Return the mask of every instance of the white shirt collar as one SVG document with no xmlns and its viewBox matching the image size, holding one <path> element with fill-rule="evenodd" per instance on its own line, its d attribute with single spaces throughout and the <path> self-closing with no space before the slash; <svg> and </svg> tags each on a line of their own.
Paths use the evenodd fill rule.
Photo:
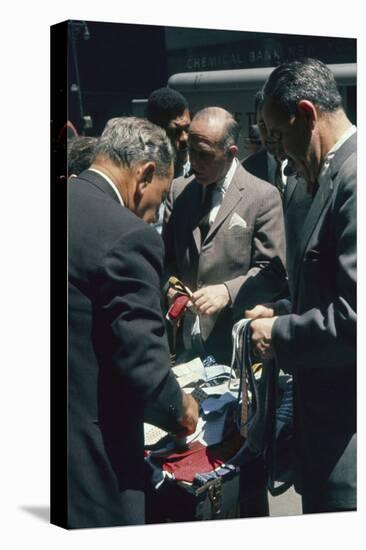
<svg viewBox="0 0 366 550">
<path fill-rule="evenodd" d="M 106 180 L 110 185 L 113 189 L 117 195 L 118 198 L 121 205 L 124 206 L 124 203 L 121 195 L 118 189 L 112 180 L 104 173 L 97 169 L 93 168 L 90 168 L 88 169 L 98 174 Z"/>
<path fill-rule="evenodd" d="M 349 129 L 344 132 L 340 138 L 327 154 L 325 158 L 319 174 L 318 181 L 319 185 L 326 179 L 328 174 L 331 161 L 335 155 L 336 151 L 357 131 L 356 126 L 352 125 Z"/>
<path fill-rule="evenodd" d="M 230 167 L 229 169 L 223 178 L 216 183 L 217 190 L 218 189 L 219 189 L 224 193 L 226 192 L 231 182 L 238 163 L 238 158 L 234 157 Z"/>
</svg>

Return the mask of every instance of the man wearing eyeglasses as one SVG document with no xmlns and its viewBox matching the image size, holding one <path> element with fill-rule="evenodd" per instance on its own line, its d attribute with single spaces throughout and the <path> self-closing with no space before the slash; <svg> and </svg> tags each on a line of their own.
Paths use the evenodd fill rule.
<svg viewBox="0 0 366 550">
<path fill-rule="evenodd" d="M 282 65 L 275 69 L 264 86 L 264 120 L 271 138 L 293 162 L 297 171 L 305 180 L 313 199 L 297 248 L 294 265 L 292 310 L 289 314 L 279 315 L 276 306 L 255 308 L 248 316 L 257 318 L 252 323 L 252 341 L 256 354 L 263 359 L 275 357 L 280 367 L 293 375 L 294 391 L 295 488 L 301 494 L 304 513 L 356 510 L 356 130 L 345 114 L 333 74 L 322 62 L 311 58 Z"/>
</svg>

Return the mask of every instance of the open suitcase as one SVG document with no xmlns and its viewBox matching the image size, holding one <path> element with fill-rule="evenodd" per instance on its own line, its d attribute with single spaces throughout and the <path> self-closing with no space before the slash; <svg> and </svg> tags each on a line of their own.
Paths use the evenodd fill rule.
<svg viewBox="0 0 366 550">
<path fill-rule="evenodd" d="M 176 450 L 174 438 L 162 432 L 160 440 L 157 428 L 148 446 L 146 455 L 147 473 L 146 508 L 147 523 L 155 523 L 225 519 L 239 517 L 240 485 L 240 470 L 248 467 L 260 457 L 264 459 L 271 442 L 271 435 L 274 431 L 276 366 L 271 361 L 262 368 L 253 364 L 250 352 L 249 322 L 243 320 L 235 325 L 233 332 L 233 358 L 231 367 L 217 365 L 210 356 L 202 363 L 198 360 L 174 367 L 178 382 L 187 392 L 191 392 L 200 404 L 200 422 L 207 418 L 207 402 L 214 403 L 214 408 L 222 401 L 227 409 L 223 431 L 225 435 L 223 441 L 210 444 L 203 448 L 199 448 L 196 434 L 187 439 L 187 446 Z M 170 452 L 166 453 L 163 449 L 170 446 Z"/>
</svg>

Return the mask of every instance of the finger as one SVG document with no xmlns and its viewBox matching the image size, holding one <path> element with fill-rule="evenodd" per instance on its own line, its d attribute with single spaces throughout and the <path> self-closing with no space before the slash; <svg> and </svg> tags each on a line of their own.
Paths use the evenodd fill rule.
<svg viewBox="0 0 366 550">
<path fill-rule="evenodd" d="M 205 303 L 208 307 L 210 305 L 210 301 L 208 297 L 206 296 L 202 296 L 196 301 L 195 302 L 195 306 L 199 308 L 205 305 Z"/>
<path fill-rule="evenodd" d="M 216 306 L 212 304 L 207 308 L 206 313 L 207 315 L 211 315 L 215 314 L 218 310 L 217 306 Z"/>
<path fill-rule="evenodd" d="M 195 301 L 204 295 L 205 293 L 204 289 L 200 289 L 196 291 L 192 294 L 192 298 L 194 302 Z"/>
<path fill-rule="evenodd" d="M 210 306 L 211 305 L 206 303 L 198 307 L 197 306 L 198 312 L 202 315 L 206 315 L 208 310 Z"/>
<path fill-rule="evenodd" d="M 255 319 L 257 316 L 256 312 L 256 308 L 249 310 L 245 310 L 244 313 L 244 318 L 251 319 Z"/>
</svg>

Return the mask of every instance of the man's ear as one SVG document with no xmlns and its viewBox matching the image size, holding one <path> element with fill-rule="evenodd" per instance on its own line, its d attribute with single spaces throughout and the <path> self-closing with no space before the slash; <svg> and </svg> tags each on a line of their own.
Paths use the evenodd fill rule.
<svg viewBox="0 0 366 550">
<path fill-rule="evenodd" d="M 147 162 L 142 164 L 137 168 L 136 178 L 137 176 L 137 184 L 135 193 L 135 197 L 140 200 L 144 193 L 147 185 L 151 183 L 153 178 L 156 171 L 156 163 L 152 161 Z"/>
<path fill-rule="evenodd" d="M 238 153 L 238 147 L 234 144 L 233 144 L 228 147 L 227 152 L 228 156 L 231 156 L 229 157 L 234 158 Z"/>
<path fill-rule="evenodd" d="M 299 113 L 303 115 L 310 124 L 312 129 L 313 129 L 318 118 L 318 114 L 317 110 L 315 106 L 311 101 L 307 100 L 300 100 L 297 106 Z"/>
</svg>

